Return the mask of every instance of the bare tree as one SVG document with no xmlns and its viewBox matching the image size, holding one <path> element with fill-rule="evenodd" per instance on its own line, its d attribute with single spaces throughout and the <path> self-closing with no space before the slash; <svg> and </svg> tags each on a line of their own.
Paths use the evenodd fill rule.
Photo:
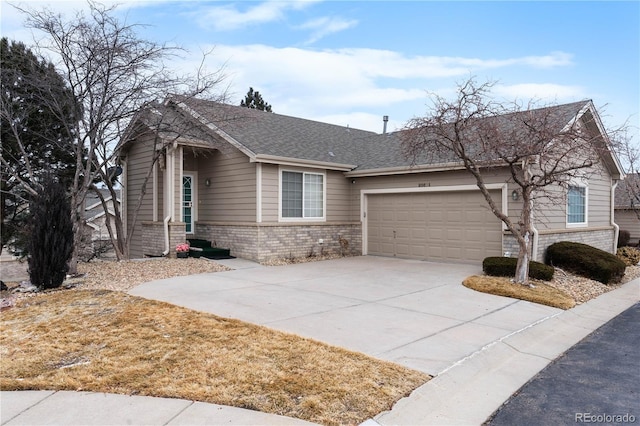
<svg viewBox="0 0 640 426">
<path fill-rule="evenodd" d="M 221 69 L 209 73 L 202 65 L 193 75 L 181 75 L 170 70 L 166 64 L 171 60 L 176 60 L 184 51 L 179 48 L 142 39 L 136 34 L 137 26 L 121 22 L 114 15 L 115 7 L 107 7 L 90 1 L 88 14 L 78 12 L 74 18 L 69 20 L 48 10 L 20 10 L 27 15 L 26 26 L 44 33 L 44 38 L 37 43 L 39 51 L 49 53 L 77 102 L 80 111 L 78 120 L 67 127 L 66 132 L 77 140 L 74 147 L 76 166 L 72 194 L 72 217 L 76 247 L 70 265 L 70 272 L 75 273 L 83 232 L 83 220 L 81 212 L 86 194 L 102 181 L 109 189 L 115 201 L 117 182 L 115 159 L 115 147 L 128 131 L 132 119 L 142 110 L 156 104 L 170 93 L 180 93 L 185 96 L 214 97 L 219 98 L 221 94 L 216 94 L 224 77 Z M 122 212 L 116 207 L 116 220 L 114 224 L 107 223 L 118 259 L 127 258 L 128 239 L 123 228 Z M 42 99 L 42 107 L 55 112 L 60 110 L 54 99 Z M 153 163 L 148 172 L 151 176 Z"/>
<path fill-rule="evenodd" d="M 626 124 L 615 132 L 612 138 L 615 149 L 624 164 L 627 175 L 621 187 L 622 194 L 621 199 L 634 213 L 640 221 L 640 146 L 634 142 L 630 134 L 630 127 Z"/>
<path fill-rule="evenodd" d="M 574 179 L 587 179 L 600 159 L 599 150 L 608 148 L 606 141 L 597 139 L 601 134 L 592 131 L 593 122 L 585 125 L 584 120 L 596 120 L 585 115 L 582 120 L 574 120 L 584 102 L 560 107 L 533 108 L 533 102 L 523 107 L 515 102 L 508 107 L 491 99 L 490 93 L 493 83 L 478 84 L 472 78 L 458 86 L 457 99 L 450 101 L 436 95 L 432 95 L 433 109 L 427 116 L 414 119 L 408 122 L 403 133 L 403 147 L 407 156 L 415 163 L 423 162 L 436 163 L 460 163 L 475 179 L 477 185 L 494 215 L 502 221 L 518 242 L 519 250 L 515 280 L 519 284 L 528 284 L 528 271 L 532 245 L 533 229 L 532 217 L 538 204 L 545 202 L 557 202 L 561 197 L 564 201 L 565 191 L 558 190 L 558 186 L 566 189 Z M 505 215 L 487 188 L 487 176 L 497 168 L 507 168 L 509 175 L 509 183 L 516 186 L 522 206 L 518 219 Z"/>
</svg>

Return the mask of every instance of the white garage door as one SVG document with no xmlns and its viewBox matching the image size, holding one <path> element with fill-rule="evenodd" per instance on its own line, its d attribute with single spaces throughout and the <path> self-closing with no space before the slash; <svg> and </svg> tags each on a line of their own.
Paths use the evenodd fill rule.
<svg viewBox="0 0 640 426">
<path fill-rule="evenodd" d="M 457 191 L 453 192 L 432 192 L 389 194 L 368 194 L 367 199 L 367 254 L 435 261 L 480 261 L 488 256 L 500 256 L 502 251 L 502 238 L 501 223 L 489 209 L 484 198 L 479 191 Z M 495 191 L 491 193 L 500 208 L 501 202 L 500 191 Z"/>
</svg>

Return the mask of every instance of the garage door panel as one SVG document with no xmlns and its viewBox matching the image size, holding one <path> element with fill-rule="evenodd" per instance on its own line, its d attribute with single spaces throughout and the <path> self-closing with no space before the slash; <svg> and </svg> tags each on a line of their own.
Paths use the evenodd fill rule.
<svg viewBox="0 0 640 426">
<path fill-rule="evenodd" d="M 406 244 L 396 244 L 396 255 L 400 257 L 407 257 L 411 254 L 410 245 Z"/>
<path fill-rule="evenodd" d="M 457 192 L 436 192 L 397 194 L 378 194 L 368 195 L 367 227 L 368 253 L 379 255 L 404 257 L 427 260 L 480 261 L 485 257 L 493 255 L 500 255 L 502 250 L 502 234 L 500 222 L 490 211 L 479 191 L 459 191 Z M 500 203 L 499 191 L 494 191 L 494 200 Z"/>
</svg>

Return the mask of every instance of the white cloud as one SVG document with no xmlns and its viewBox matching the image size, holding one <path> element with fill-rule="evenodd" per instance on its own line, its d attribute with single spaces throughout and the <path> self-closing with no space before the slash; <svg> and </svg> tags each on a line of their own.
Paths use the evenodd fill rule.
<svg viewBox="0 0 640 426">
<path fill-rule="evenodd" d="M 502 60 L 457 57 L 409 56 L 388 50 L 360 49 L 317 50 L 291 47 L 279 48 L 262 45 L 246 45 L 238 46 L 220 45 L 215 47 L 211 69 L 224 62 L 231 87 L 231 102 L 238 104 L 250 86 L 259 91 L 278 113 L 302 117 L 381 132 L 381 115 L 392 116 L 389 128 L 399 127 L 410 118 L 424 113 L 428 102 L 427 91 L 436 92 L 446 97 L 453 96 L 457 80 L 462 80 L 476 74 L 480 80 L 485 72 L 497 73 L 510 72 L 510 80 L 514 80 L 513 67 L 536 68 L 540 62 L 551 61 L 555 54 L 536 57 L 509 58 Z M 548 83 L 534 83 L 495 86 L 494 94 L 510 100 L 536 98 L 574 100 L 585 97 L 583 87 Z"/>
<path fill-rule="evenodd" d="M 348 20 L 338 17 L 322 17 L 306 22 L 295 28 L 305 30 L 312 30 L 311 36 L 309 40 L 307 40 L 306 44 L 311 44 L 331 34 L 346 30 L 355 26 L 358 24 L 358 20 Z"/>
<path fill-rule="evenodd" d="M 285 12 L 289 10 L 300 10 L 310 5 L 314 1 L 268 1 L 255 5 L 249 2 L 252 6 L 244 10 L 240 10 L 237 4 L 233 4 L 218 6 L 204 8 L 198 11 L 198 21 L 201 26 L 205 28 L 212 28 L 219 31 L 227 31 L 241 29 L 253 25 L 266 23 L 281 20 L 284 16 Z"/>
</svg>

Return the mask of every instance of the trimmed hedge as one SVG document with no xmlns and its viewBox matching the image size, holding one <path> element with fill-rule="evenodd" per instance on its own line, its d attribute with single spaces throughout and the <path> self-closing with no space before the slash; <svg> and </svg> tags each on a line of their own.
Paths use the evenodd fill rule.
<svg viewBox="0 0 640 426">
<path fill-rule="evenodd" d="M 576 274 L 590 278 L 606 284 L 619 282 L 624 275 L 626 267 L 625 263 L 616 256 L 607 252 L 585 244 L 564 241 L 552 244 L 547 248 L 546 259 L 547 264 L 563 268 Z"/>
<path fill-rule="evenodd" d="M 514 277 L 516 272 L 517 258 L 511 257 L 488 257 L 483 260 L 483 270 L 485 274 L 492 276 L 499 276 Z M 548 281 L 553 280 L 554 268 L 539 262 L 533 261 L 529 261 L 529 277 L 533 279 L 538 279 Z"/>
</svg>

